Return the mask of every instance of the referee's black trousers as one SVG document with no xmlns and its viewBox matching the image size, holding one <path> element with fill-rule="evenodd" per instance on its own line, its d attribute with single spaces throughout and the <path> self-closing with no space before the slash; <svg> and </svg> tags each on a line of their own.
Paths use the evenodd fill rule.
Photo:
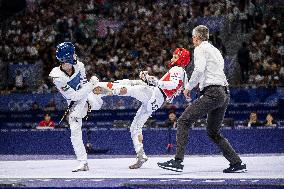
<svg viewBox="0 0 284 189">
<path fill-rule="evenodd" d="M 207 114 L 207 134 L 212 141 L 217 145 L 223 154 L 224 157 L 232 164 L 241 162 L 241 160 L 226 138 L 223 137 L 220 133 L 221 126 L 230 98 L 229 92 L 227 91 L 226 87 L 220 86 L 212 86 L 204 87 L 203 95 L 192 104 L 193 105 L 188 106 L 179 118 L 177 122 L 177 150 L 175 158 L 178 159 L 183 160 L 184 158 L 185 151 L 188 141 L 189 128 L 191 127 L 193 123 Z"/>
</svg>

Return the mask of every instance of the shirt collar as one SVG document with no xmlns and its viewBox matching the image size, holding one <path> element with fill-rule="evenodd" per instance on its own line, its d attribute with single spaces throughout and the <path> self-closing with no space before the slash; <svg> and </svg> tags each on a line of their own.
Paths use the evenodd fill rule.
<svg viewBox="0 0 284 189">
<path fill-rule="evenodd" d="M 202 41 L 200 44 L 200 45 L 205 44 L 209 43 L 207 42 L 209 41 Z"/>
</svg>

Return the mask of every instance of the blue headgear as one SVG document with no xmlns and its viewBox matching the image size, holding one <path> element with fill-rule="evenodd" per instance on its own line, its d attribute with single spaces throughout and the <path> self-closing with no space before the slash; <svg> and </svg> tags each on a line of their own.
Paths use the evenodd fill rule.
<svg viewBox="0 0 284 189">
<path fill-rule="evenodd" d="M 74 61 L 75 46 L 70 42 L 64 42 L 57 45 L 56 54 L 56 58 L 61 62 L 68 63 L 73 65 L 76 64 Z"/>
</svg>

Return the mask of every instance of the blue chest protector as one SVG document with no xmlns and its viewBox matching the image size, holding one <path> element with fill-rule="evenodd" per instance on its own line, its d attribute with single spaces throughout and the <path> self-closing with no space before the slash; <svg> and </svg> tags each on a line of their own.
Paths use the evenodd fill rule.
<svg viewBox="0 0 284 189">
<path fill-rule="evenodd" d="M 70 87 L 74 89 L 75 91 L 79 89 L 80 87 L 81 73 L 79 72 L 73 79 L 66 83 L 70 86 Z"/>
</svg>

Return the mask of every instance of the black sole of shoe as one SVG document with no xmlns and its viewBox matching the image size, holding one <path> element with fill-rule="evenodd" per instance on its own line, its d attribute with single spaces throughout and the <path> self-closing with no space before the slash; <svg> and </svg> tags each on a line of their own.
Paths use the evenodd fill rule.
<svg viewBox="0 0 284 189">
<path fill-rule="evenodd" d="M 74 172 L 79 172 L 90 171 L 88 170 L 80 170 L 76 171 L 71 171 Z"/>
<path fill-rule="evenodd" d="M 232 172 L 222 172 L 225 173 L 247 173 L 247 172 L 246 168 L 245 170 L 240 170 Z"/>
<path fill-rule="evenodd" d="M 177 172 L 183 172 L 183 170 L 170 169 L 170 168 L 159 165 L 158 166 L 163 169 L 172 171 Z"/>
</svg>

